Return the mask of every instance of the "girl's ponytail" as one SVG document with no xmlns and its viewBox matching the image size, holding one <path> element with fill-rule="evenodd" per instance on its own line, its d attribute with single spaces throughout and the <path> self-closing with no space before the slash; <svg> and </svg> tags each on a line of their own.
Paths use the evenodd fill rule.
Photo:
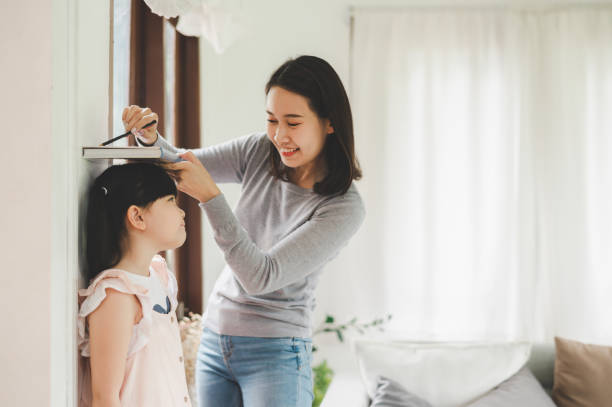
<svg viewBox="0 0 612 407">
<path fill-rule="evenodd" d="M 103 185 L 99 177 L 91 186 L 88 195 L 88 199 L 86 219 L 86 249 L 87 267 L 86 274 L 89 282 L 101 271 L 111 267 L 119 262 L 121 255 L 121 250 L 120 241 L 118 238 L 121 233 L 116 224 L 117 219 L 114 219 L 109 185 Z"/>
</svg>

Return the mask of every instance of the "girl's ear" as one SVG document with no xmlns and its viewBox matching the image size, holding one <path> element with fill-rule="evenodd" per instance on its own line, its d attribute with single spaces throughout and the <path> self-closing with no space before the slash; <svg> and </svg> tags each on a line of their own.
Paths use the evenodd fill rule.
<svg viewBox="0 0 612 407">
<path fill-rule="evenodd" d="M 135 205 L 132 205 L 128 208 L 126 217 L 128 225 L 138 230 L 144 231 L 146 228 L 146 224 L 144 220 L 143 213 L 143 209 Z"/>
</svg>

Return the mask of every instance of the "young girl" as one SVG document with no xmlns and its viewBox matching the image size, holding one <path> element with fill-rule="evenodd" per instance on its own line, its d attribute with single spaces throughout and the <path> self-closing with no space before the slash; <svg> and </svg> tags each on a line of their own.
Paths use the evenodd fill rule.
<svg viewBox="0 0 612 407">
<path fill-rule="evenodd" d="M 111 166 L 96 178 L 89 190 L 86 231 L 86 244 L 88 288 L 79 290 L 80 308 L 78 318 L 79 352 L 83 356 L 81 365 L 79 406 L 107 407 L 116 406 L 154 407 L 191 406 L 185 376 L 179 329 L 175 314 L 177 303 L 177 281 L 158 252 L 179 247 L 186 239 L 184 212 L 176 204 L 176 184 L 163 169 L 151 163 L 131 163 L 124 165 Z"/>
</svg>

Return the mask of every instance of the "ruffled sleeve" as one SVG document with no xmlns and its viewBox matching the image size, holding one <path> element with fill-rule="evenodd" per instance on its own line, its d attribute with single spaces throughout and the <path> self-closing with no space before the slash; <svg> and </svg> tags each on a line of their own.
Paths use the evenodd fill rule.
<svg viewBox="0 0 612 407">
<path fill-rule="evenodd" d="M 155 255 L 152 261 L 151 266 L 157 273 L 160 278 L 160 280 L 166 289 L 171 302 L 171 309 L 175 310 L 178 305 L 178 286 L 176 278 L 173 272 L 169 269 L 165 260 L 161 255 Z"/>
<path fill-rule="evenodd" d="M 152 304 L 146 288 L 134 283 L 126 276 L 124 271 L 111 269 L 103 272 L 92 282 L 88 288 L 79 290 L 78 294 L 80 304 L 77 323 L 78 333 L 78 348 L 81 355 L 86 357 L 90 357 L 89 335 L 86 318 L 90 314 L 103 302 L 107 295 L 106 289 L 110 288 L 123 293 L 136 295 L 141 304 L 142 314 L 142 318 L 133 328 L 133 332 L 128 351 L 128 357 L 142 349 L 148 342 L 150 337 L 152 322 Z"/>
</svg>

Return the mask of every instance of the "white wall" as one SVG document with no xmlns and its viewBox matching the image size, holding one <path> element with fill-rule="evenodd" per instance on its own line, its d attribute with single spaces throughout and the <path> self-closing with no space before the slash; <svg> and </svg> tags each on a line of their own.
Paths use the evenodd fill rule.
<svg viewBox="0 0 612 407">
<path fill-rule="evenodd" d="M 2 186 L 0 220 L 2 260 L 0 307 L 4 316 L 0 345 L 0 405 L 13 406 L 46 405 L 50 394 L 49 374 L 50 358 L 48 346 L 50 339 L 49 287 L 50 281 L 49 265 L 51 254 L 51 154 L 51 79 L 52 75 L 51 56 L 51 4 L 26 0 L 18 2 L 1 2 L 0 11 L 4 21 L 0 26 L 0 87 L 2 94 L 0 101 L 0 116 L 3 126 L 0 181 Z"/>
<path fill-rule="evenodd" d="M 201 40 L 202 127 L 203 145 L 210 145 L 252 132 L 265 130 L 265 104 L 264 86 L 272 72 L 289 57 L 305 54 L 313 54 L 324 58 L 332 64 L 345 81 L 348 76 L 348 60 L 349 14 L 345 2 L 319 1 L 300 2 L 294 1 L 269 1 L 243 2 L 247 25 L 247 32 L 223 54 L 217 55 L 205 40 Z M 224 262 L 221 253 L 215 243 L 207 221 L 204 221 L 204 289 L 206 302 Z M 221 186 L 222 191 L 227 195 L 232 205 L 237 201 L 240 186 L 227 184 Z"/>
<path fill-rule="evenodd" d="M 349 82 L 350 6 L 377 6 L 380 2 L 376 0 L 317 0 L 303 1 L 264 0 L 255 2 L 243 2 L 247 26 L 246 33 L 223 54 L 217 55 L 205 39 L 201 39 L 201 59 L 202 125 L 203 145 L 208 146 L 252 132 L 265 130 L 265 103 L 264 86 L 274 70 L 289 58 L 305 54 L 315 55 L 326 59 L 337 71 L 349 93 Z M 357 236 L 335 261 L 328 265 L 319 285 L 318 296 L 317 321 L 327 312 L 334 312 L 339 315 L 355 315 L 365 318 L 376 315 L 378 310 L 358 309 L 358 302 L 351 299 L 350 269 L 356 264 L 359 244 Z M 209 225 L 205 219 L 203 246 L 204 254 L 204 291 L 206 302 L 224 263 L 222 255 L 215 243 Z M 236 203 L 239 195 L 239 186 L 226 184 L 221 186 L 222 191 L 227 195 L 232 205 Z M 388 0 L 384 4 L 388 6 L 400 6 L 410 4 L 431 4 L 431 1 Z M 356 137 L 366 137 L 357 133 Z"/>
<path fill-rule="evenodd" d="M 5 18 L 0 30 L 0 90 L 0 118 L 3 124 L 3 143 L 1 165 L 3 192 L 0 204 L 0 222 L 3 271 L 0 278 L 1 285 L 0 306 L 4 313 L 4 322 L 0 339 L 0 406 L 69 406 L 75 403 L 76 381 L 76 291 L 79 279 L 79 220 L 80 200 L 90 178 L 102 169 L 105 163 L 91 163 L 80 158 L 80 146 L 96 144 L 108 137 L 110 18 L 110 0 L 57 0 L 50 2 L 24 0 L 17 2 L 2 2 L 0 13 Z"/>
</svg>

